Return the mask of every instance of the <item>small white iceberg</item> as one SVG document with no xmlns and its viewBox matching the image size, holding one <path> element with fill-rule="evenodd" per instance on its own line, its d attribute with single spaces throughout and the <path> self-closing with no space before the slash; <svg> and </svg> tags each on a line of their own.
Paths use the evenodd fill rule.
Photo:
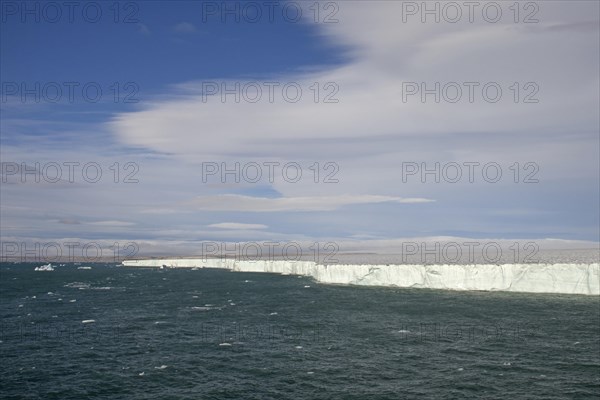
<svg viewBox="0 0 600 400">
<path fill-rule="evenodd" d="M 50 263 L 36 267 L 35 268 L 34 270 L 37 271 L 54 271 L 54 266 Z"/>
</svg>

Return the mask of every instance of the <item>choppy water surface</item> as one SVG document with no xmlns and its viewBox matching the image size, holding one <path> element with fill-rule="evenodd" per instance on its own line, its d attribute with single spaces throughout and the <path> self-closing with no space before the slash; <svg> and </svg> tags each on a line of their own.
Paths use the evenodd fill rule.
<svg viewBox="0 0 600 400">
<path fill-rule="evenodd" d="M 600 298 L 562 295 L 436 291 L 431 290 L 325 286 L 303 277 L 231 272 L 220 270 L 174 270 L 130 269 L 92 263 L 89 271 L 70 264 L 49 272 L 34 272 L 35 264 L 1 264 L 0 398 L 69 399 L 97 398 L 116 399 L 313 399 L 480 398 L 577 399 L 597 398 L 600 394 Z"/>
</svg>

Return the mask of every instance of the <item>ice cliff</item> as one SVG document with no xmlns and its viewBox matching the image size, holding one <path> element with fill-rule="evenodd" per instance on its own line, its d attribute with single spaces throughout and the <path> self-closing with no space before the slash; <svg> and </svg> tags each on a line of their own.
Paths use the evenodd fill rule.
<svg viewBox="0 0 600 400">
<path fill-rule="evenodd" d="M 172 268 L 218 268 L 236 271 L 271 273 L 309 276 L 320 283 L 354 285 L 405 287 L 456 290 L 468 290 L 577 294 L 592 295 L 600 295 L 600 263 L 582 264 L 568 264 L 564 263 L 546 264 L 463 265 L 345 265 L 339 264 L 323 265 L 308 261 L 242 261 L 231 259 L 149 259 L 124 261 L 123 265 L 129 267 L 157 267 L 166 266 Z"/>
</svg>

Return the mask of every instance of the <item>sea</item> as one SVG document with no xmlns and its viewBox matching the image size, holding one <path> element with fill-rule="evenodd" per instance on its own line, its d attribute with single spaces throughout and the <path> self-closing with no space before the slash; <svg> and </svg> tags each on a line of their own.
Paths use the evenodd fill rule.
<svg viewBox="0 0 600 400">
<path fill-rule="evenodd" d="M 33 271 L 39 263 L 1 263 L 0 268 L 0 399 L 441 399 L 600 399 L 600 298 L 596 296 L 486 292 L 473 292 L 322 285 L 304 277 L 213 270 L 126 268 L 112 262 L 57 265 L 54 271 Z"/>
</svg>

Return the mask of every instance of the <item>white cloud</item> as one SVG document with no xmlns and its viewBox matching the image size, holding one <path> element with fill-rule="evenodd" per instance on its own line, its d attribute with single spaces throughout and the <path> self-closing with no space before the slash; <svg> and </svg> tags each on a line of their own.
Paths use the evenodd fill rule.
<svg viewBox="0 0 600 400">
<path fill-rule="evenodd" d="M 136 26 L 138 30 L 138 32 L 144 35 L 150 35 L 151 33 L 150 29 L 146 25 L 142 23 L 137 23 Z"/>
<path fill-rule="evenodd" d="M 88 224 L 96 226 L 117 227 L 121 227 L 132 226 L 136 224 L 132 222 L 131 222 L 112 220 L 108 220 L 106 221 L 102 221 L 92 222 Z"/>
<path fill-rule="evenodd" d="M 252 230 L 267 229 L 268 227 L 267 225 L 259 224 L 234 223 L 218 223 L 214 224 L 208 225 L 209 228 L 227 229 L 234 230 Z"/>
<path fill-rule="evenodd" d="M 402 2 L 347 2 L 340 6 L 339 23 L 315 25 L 322 35 L 337 45 L 346 45 L 353 60 L 347 64 L 308 74 L 296 74 L 264 80 L 282 83 L 275 91 L 275 102 L 269 102 L 267 89 L 262 81 L 263 99 L 255 104 L 243 101 L 236 103 L 231 94 L 224 104 L 219 95 L 203 99 L 199 82 L 189 82 L 178 85 L 182 90 L 167 99 L 152 103 L 139 111 L 118 114 L 109 126 L 124 143 L 171 153 L 186 160 L 251 158 L 284 152 L 287 159 L 306 157 L 320 148 L 335 161 L 352 161 L 372 136 L 398 138 L 444 136 L 452 139 L 429 143 L 427 148 L 413 146 L 410 150 L 426 151 L 431 155 L 459 159 L 466 150 L 481 144 L 486 153 L 477 152 L 479 158 L 488 156 L 494 160 L 514 158 L 515 151 L 522 151 L 522 142 L 513 137 L 541 135 L 544 140 L 539 145 L 560 148 L 565 145 L 572 146 L 575 153 L 588 151 L 598 142 L 594 135 L 572 144 L 569 135 L 573 132 L 588 132 L 598 126 L 598 35 L 589 29 L 554 32 L 550 28 L 558 23 L 576 25 L 580 21 L 586 22 L 599 5 L 580 3 L 577 8 L 560 2 L 544 5 L 545 20 L 532 26 L 509 22 L 493 24 L 483 22 L 456 24 L 401 23 Z M 463 88 L 464 101 L 454 104 L 445 102 L 435 103 L 431 95 L 425 104 L 416 95 L 403 102 L 402 85 L 407 82 L 426 82 L 429 88 L 436 82 L 459 82 Z M 402 154 L 404 148 L 381 145 L 363 159 L 362 169 L 380 177 L 379 188 L 368 181 L 347 177 L 344 189 L 364 193 L 381 193 L 382 183 L 397 175 L 397 171 L 383 170 L 377 165 L 379 157 L 388 154 Z M 563 162 L 552 154 L 532 146 L 526 153 L 565 175 L 580 176 L 581 171 L 569 162 Z M 534 82 L 539 88 L 537 104 L 514 103 L 511 88 L 514 83 Z M 493 105 L 482 98 L 482 86 L 488 82 L 497 82 L 503 90 L 502 100 Z M 302 100 L 292 104 L 283 99 L 281 88 L 286 82 L 297 82 L 303 89 Z M 330 92 L 322 87 L 328 82 L 334 82 L 339 88 L 337 104 L 323 103 L 323 96 Z M 474 103 L 467 102 L 468 90 L 462 82 L 480 82 Z M 315 104 L 311 87 L 316 81 L 321 84 L 320 101 Z M 507 138 L 493 147 L 485 148 L 487 136 Z M 276 188 L 286 195 L 301 188 L 289 186 Z M 343 146 L 351 152 L 336 152 L 336 147 Z M 527 92 L 521 87 L 520 98 Z M 228 88 L 235 84 L 229 79 Z"/>
<path fill-rule="evenodd" d="M 192 24 L 188 22 L 180 22 L 173 27 L 174 31 L 178 32 L 179 33 L 193 33 L 197 32 L 197 31 L 196 27 Z"/>
<path fill-rule="evenodd" d="M 197 198 L 191 203 L 196 209 L 206 211 L 233 211 L 256 212 L 286 212 L 309 211 L 329 211 L 338 209 L 343 206 L 359 204 L 368 204 L 392 202 L 395 203 L 420 203 L 431 202 L 432 200 L 421 198 L 403 198 L 387 196 L 367 195 L 347 195 L 312 197 L 276 198 L 265 198 L 236 195 L 217 195 L 215 196 L 202 196 Z"/>
</svg>

